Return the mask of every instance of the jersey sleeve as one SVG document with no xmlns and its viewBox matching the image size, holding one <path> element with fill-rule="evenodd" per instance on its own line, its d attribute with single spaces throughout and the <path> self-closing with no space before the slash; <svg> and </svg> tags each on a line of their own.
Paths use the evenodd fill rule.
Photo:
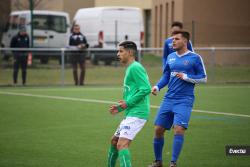
<svg viewBox="0 0 250 167">
<path fill-rule="evenodd" d="M 160 79 L 156 85 L 158 89 L 159 90 L 160 90 L 165 87 L 168 83 L 170 79 L 170 69 L 168 64 L 166 63 L 163 73 L 162 77 Z"/>
<path fill-rule="evenodd" d="M 193 52 L 194 52 L 193 45 L 192 47 L 192 42 L 189 40 L 187 47 L 188 49 L 189 50 Z"/>
<path fill-rule="evenodd" d="M 86 36 L 82 36 L 85 38 L 83 38 L 83 42 L 86 46 L 87 49 L 89 46 L 89 44 L 88 44 Z"/>
<path fill-rule="evenodd" d="M 27 48 L 30 48 L 29 42 L 30 44 L 30 40 L 29 36 L 27 36 L 28 40 L 27 41 Z"/>
<path fill-rule="evenodd" d="M 15 35 L 11 40 L 10 45 L 11 48 L 15 48 L 16 46 L 16 40 L 17 42 L 16 38 L 17 39 Z"/>
<path fill-rule="evenodd" d="M 72 37 L 72 33 L 69 38 L 69 42 L 68 40 L 69 44 L 69 46 L 72 46 L 73 44 Z"/>
<path fill-rule="evenodd" d="M 137 86 L 137 92 L 130 98 L 126 101 L 127 106 L 130 107 L 134 106 L 135 105 L 139 102 L 144 99 L 144 97 L 151 93 L 151 88 L 150 83 L 148 77 L 148 76 L 144 68 L 137 66 L 136 66 L 131 69 L 131 74 L 134 81 Z"/>
<path fill-rule="evenodd" d="M 187 74 L 184 76 L 184 80 L 188 82 L 195 83 L 195 84 L 198 83 L 206 83 L 207 81 L 207 79 L 206 70 L 202 59 L 201 56 L 198 56 L 197 58 L 194 66 L 195 70 L 195 74 Z"/>
<path fill-rule="evenodd" d="M 169 53 L 168 48 L 168 46 L 167 39 L 164 44 L 164 46 L 162 58 L 162 69 L 164 70 L 167 59 L 167 57 Z"/>
</svg>

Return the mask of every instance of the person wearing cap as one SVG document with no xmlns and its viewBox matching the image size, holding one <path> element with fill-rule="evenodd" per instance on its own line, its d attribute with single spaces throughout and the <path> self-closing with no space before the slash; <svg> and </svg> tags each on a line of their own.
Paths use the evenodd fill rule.
<svg viewBox="0 0 250 167">
<path fill-rule="evenodd" d="M 24 85 L 26 84 L 27 66 L 27 58 L 28 52 L 26 51 L 21 51 L 15 50 L 12 52 L 14 56 L 13 73 L 13 84 L 16 85 L 18 80 L 18 75 L 19 67 L 21 67 L 22 71 L 22 84 Z M 23 25 L 19 27 L 19 31 L 11 40 L 10 48 L 29 48 L 29 37 L 26 31 L 26 29 L 24 25 Z"/>
</svg>

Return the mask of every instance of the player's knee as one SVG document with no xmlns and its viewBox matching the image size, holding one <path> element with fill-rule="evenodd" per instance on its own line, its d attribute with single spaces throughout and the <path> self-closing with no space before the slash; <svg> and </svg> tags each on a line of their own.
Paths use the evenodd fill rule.
<svg viewBox="0 0 250 167">
<path fill-rule="evenodd" d="M 116 137 L 112 137 L 111 140 L 111 144 L 115 146 L 116 146 L 118 142 L 118 138 Z"/>
<path fill-rule="evenodd" d="M 159 126 L 155 126 L 155 137 L 159 138 L 164 136 L 165 128 Z"/>
<path fill-rule="evenodd" d="M 117 145 L 117 149 L 120 150 L 125 149 L 129 147 L 129 144 L 125 142 L 118 142 Z"/>
<path fill-rule="evenodd" d="M 176 125 L 175 127 L 174 125 L 174 132 L 175 136 L 177 134 L 181 134 L 182 136 L 185 132 L 185 128 L 181 126 Z"/>
</svg>

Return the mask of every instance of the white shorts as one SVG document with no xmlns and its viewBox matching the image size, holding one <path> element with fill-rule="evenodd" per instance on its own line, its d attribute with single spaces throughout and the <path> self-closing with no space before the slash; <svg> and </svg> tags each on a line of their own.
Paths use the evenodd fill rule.
<svg viewBox="0 0 250 167">
<path fill-rule="evenodd" d="M 115 132 L 114 136 L 119 137 L 125 138 L 131 140 L 133 140 L 138 132 L 143 128 L 146 122 L 146 120 L 135 117 L 128 117 L 123 120 L 122 121 Z"/>
</svg>

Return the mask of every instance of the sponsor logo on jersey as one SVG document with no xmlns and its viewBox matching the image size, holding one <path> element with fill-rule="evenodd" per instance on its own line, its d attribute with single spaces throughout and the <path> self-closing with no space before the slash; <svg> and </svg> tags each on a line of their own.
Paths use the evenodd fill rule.
<svg viewBox="0 0 250 167">
<path fill-rule="evenodd" d="M 130 127 L 131 126 L 123 126 L 122 129 L 128 129 L 129 131 Z"/>
<path fill-rule="evenodd" d="M 177 58 L 170 58 L 168 61 L 169 64 L 173 63 L 176 59 Z"/>
</svg>

